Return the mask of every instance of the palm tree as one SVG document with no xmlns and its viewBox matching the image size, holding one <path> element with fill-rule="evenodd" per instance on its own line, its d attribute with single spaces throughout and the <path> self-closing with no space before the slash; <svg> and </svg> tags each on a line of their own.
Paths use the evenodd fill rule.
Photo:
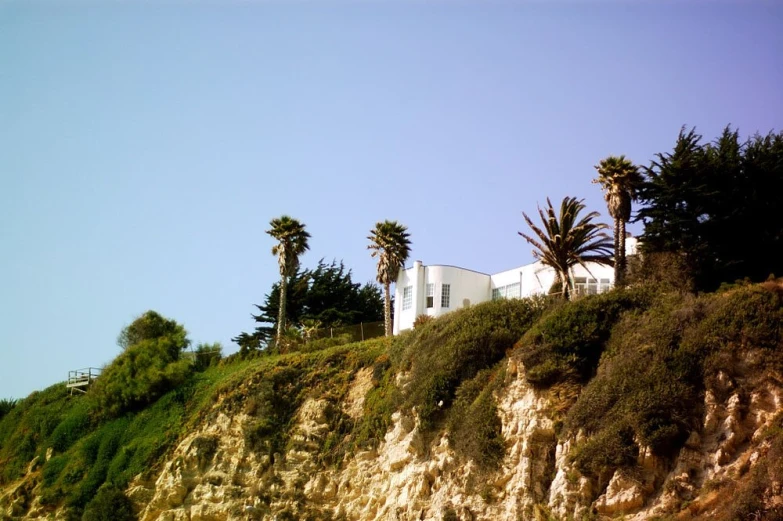
<svg viewBox="0 0 783 521">
<path fill-rule="evenodd" d="M 635 165 L 623 155 L 619 156 L 610 156 L 602 160 L 594 167 L 598 172 L 598 177 L 592 182 L 601 184 L 610 216 L 614 219 L 614 236 L 615 286 L 620 287 L 624 285 L 626 264 L 625 251 L 625 226 L 631 215 L 632 202 L 636 197 L 636 191 L 643 181 L 643 177 Z"/>
<path fill-rule="evenodd" d="M 598 212 L 591 212 L 583 218 L 578 219 L 579 214 L 585 207 L 581 199 L 565 197 L 561 204 L 559 220 L 548 197 L 546 214 L 539 206 L 538 210 L 543 224 L 543 229 L 537 227 L 523 211 L 523 217 L 538 238 L 519 232 L 535 249 L 532 253 L 536 259 L 555 270 L 556 280 L 562 286 L 562 294 L 565 299 L 570 299 L 571 271 L 574 266 L 580 265 L 589 270 L 585 264 L 591 262 L 603 265 L 611 265 L 611 240 L 603 230 L 609 228 L 607 224 L 591 222 L 599 216 Z"/>
<path fill-rule="evenodd" d="M 368 249 L 372 250 L 371 257 L 378 257 L 377 276 L 377 281 L 384 286 L 385 295 L 384 308 L 385 332 L 386 336 L 392 336 L 390 283 L 396 281 L 400 270 L 410 254 L 410 244 L 409 235 L 405 226 L 394 221 L 385 221 L 376 223 L 375 228 L 370 231 Z"/>
<path fill-rule="evenodd" d="M 277 256 L 281 278 L 279 296 L 279 308 L 276 340 L 279 344 L 285 330 L 286 320 L 286 302 L 288 279 L 297 272 L 299 265 L 299 257 L 309 248 L 308 241 L 310 235 L 305 229 L 305 225 L 286 215 L 270 220 L 270 229 L 265 232 L 277 240 L 279 244 L 273 245 L 272 254 Z"/>
</svg>

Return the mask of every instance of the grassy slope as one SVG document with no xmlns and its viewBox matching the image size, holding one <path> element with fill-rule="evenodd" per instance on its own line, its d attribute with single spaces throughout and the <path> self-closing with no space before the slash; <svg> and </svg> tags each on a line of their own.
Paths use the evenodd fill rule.
<svg viewBox="0 0 783 521">
<path fill-rule="evenodd" d="M 317 351 L 229 362 L 193 375 L 186 383 L 146 408 L 112 420 L 97 420 L 87 399 L 68 397 L 62 383 L 30 396 L 0 420 L 0 487 L 21 478 L 32 459 L 53 447 L 55 455 L 41 466 L 43 501 L 53 507 L 65 504 L 78 516 L 104 482 L 123 488 L 135 474 L 156 472 L 156 464 L 192 426 L 208 418 L 218 398 L 224 412 L 244 411 L 256 418 L 246 432 L 246 441 L 256 450 L 272 454 L 283 452 L 293 415 L 306 396 L 316 396 L 337 404 L 346 394 L 352 375 L 362 367 L 372 367 L 374 385 L 366 397 L 364 416 L 355 424 L 336 407 L 328 416 L 333 432 L 321 449 L 324 464 L 338 464 L 344 452 L 380 443 L 398 408 L 417 409 L 425 431 L 451 430 L 458 454 L 491 468 L 501 459 L 504 450 L 492 392 L 503 386 L 502 370 L 505 356 L 518 357 L 524 364 L 532 384 L 541 388 L 562 385 L 574 390 L 559 407 L 561 437 L 583 429 L 592 436 L 573 453 L 578 468 L 587 475 L 605 476 L 616 468 L 634 464 L 637 437 L 665 457 L 672 457 L 701 418 L 700 403 L 705 384 L 718 370 L 729 371 L 740 352 L 757 351 L 759 373 L 783 372 L 781 341 L 781 297 L 778 286 L 770 284 L 699 297 L 657 294 L 648 290 L 618 291 L 562 305 L 543 300 L 497 301 L 460 310 L 390 340 L 383 339 Z M 753 484 L 738 486 L 739 491 L 769 483 L 762 470 L 756 471 Z M 780 453 L 780 432 L 771 432 L 772 455 Z M 402 390 L 395 383 L 400 372 L 408 376 Z"/>
</svg>

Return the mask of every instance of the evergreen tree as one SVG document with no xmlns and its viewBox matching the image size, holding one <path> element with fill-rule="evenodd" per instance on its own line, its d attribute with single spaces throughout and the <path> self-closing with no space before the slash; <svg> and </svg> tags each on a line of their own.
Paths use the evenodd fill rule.
<svg viewBox="0 0 783 521">
<path fill-rule="evenodd" d="M 645 171 L 647 178 L 640 189 L 639 198 L 643 205 L 637 216 L 646 225 L 641 240 L 643 252 L 673 254 L 681 259 L 697 290 L 713 290 L 723 282 L 731 282 L 744 277 L 760 281 L 773 273 L 781 273 L 783 218 L 777 208 L 783 182 L 783 134 L 756 135 L 742 144 L 737 131 L 727 127 L 713 143 L 701 144 L 702 135 L 682 129 L 672 152 L 659 154 Z"/>
</svg>

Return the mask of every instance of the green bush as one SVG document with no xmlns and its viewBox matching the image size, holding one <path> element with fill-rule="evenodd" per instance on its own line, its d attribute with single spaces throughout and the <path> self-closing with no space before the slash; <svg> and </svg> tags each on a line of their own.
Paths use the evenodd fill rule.
<svg viewBox="0 0 783 521">
<path fill-rule="evenodd" d="M 783 352 L 780 348 L 781 300 L 777 289 L 754 286 L 700 297 L 672 294 L 659 296 L 649 308 L 626 314 L 614 327 L 597 375 L 584 389 L 566 417 L 565 431 L 572 434 L 584 429 L 591 437 L 582 446 L 575 449 L 575 459 L 580 472 L 596 474 L 609 469 L 633 464 L 633 440 L 652 449 L 659 456 L 670 457 L 678 451 L 691 432 L 700 427 L 705 379 L 713 378 L 719 369 L 734 374 L 739 353 L 759 352 L 767 356 L 755 357 L 758 368 L 747 370 L 757 378 L 763 378 L 765 371 L 783 367 Z"/>
<path fill-rule="evenodd" d="M 88 402 L 81 400 L 74 406 L 74 408 L 57 426 L 52 433 L 50 440 L 50 446 L 57 452 L 64 452 L 77 441 L 88 433 L 91 426 Z"/>
<path fill-rule="evenodd" d="M 417 408 L 423 428 L 428 429 L 451 406 L 457 389 L 462 382 L 472 378 L 481 370 L 494 366 L 526 331 L 541 314 L 546 305 L 543 299 L 502 299 L 459 310 L 424 324 L 405 337 L 405 350 L 402 363 L 409 365 L 411 380 L 406 390 L 405 406 Z"/>
<path fill-rule="evenodd" d="M 117 342 L 122 349 L 126 349 L 132 346 L 147 340 L 152 340 L 164 337 L 169 337 L 176 338 L 177 351 L 170 353 L 171 358 L 176 358 L 179 352 L 186 348 L 189 344 L 187 337 L 187 333 L 183 327 L 175 321 L 164 317 L 154 311 L 150 310 L 135 319 L 133 323 L 123 329 L 118 337 Z"/>
<path fill-rule="evenodd" d="M 505 372 L 503 362 L 501 366 L 492 370 L 486 369 L 481 371 L 474 377 L 463 382 L 457 389 L 453 406 L 449 412 L 448 427 L 450 442 L 457 452 L 484 467 L 493 467 L 500 463 L 505 453 L 504 440 L 501 433 L 502 424 L 497 412 L 497 408 L 493 394 L 503 382 Z"/>
<path fill-rule="evenodd" d="M 132 521 L 136 519 L 131 501 L 127 497 L 121 489 L 111 485 L 105 485 L 99 489 L 97 493 L 86 506 L 82 519 L 82 521 Z"/>
<path fill-rule="evenodd" d="M 527 332 L 514 348 L 525 366 L 528 382 L 540 387 L 547 387 L 559 381 L 571 378 L 584 383 L 592 376 L 614 325 L 623 312 L 648 306 L 651 296 L 647 290 L 616 290 L 600 295 L 584 297 L 572 302 L 564 303 L 552 310 L 532 327 Z"/>
<path fill-rule="evenodd" d="M 19 401 L 15 399 L 0 399 L 0 420 L 14 408 Z"/>
<path fill-rule="evenodd" d="M 190 374 L 191 367 L 187 360 L 179 359 L 180 345 L 176 337 L 162 337 L 143 341 L 129 347 L 110 364 L 96 381 L 88 393 L 94 402 L 96 412 L 99 416 L 111 418 L 153 402 L 168 391 L 182 384 Z"/>
<path fill-rule="evenodd" d="M 206 344 L 202 343 L 197 346 L 195 350 L 195 354 L 194 369 L 197 371 L 203 371 L 212 366 L 218 365 L 222 357 L 222 345 L 218 342 L 211 344 Z"/>
</svg>

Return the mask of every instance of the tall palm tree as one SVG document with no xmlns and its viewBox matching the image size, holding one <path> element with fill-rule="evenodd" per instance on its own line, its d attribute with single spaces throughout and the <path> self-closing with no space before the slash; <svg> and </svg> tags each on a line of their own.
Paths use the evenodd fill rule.
<svg viewBox="0 0 783 521">
<path fill-rule="evenodd" d="M 607 204 L 609 214 L 614 220 L 614 234 L 615 286 L 620 287 L 624 285 L 626 264 L 625 247 L 625 226 L 631 215 L 632 202 L 636 197 L 636 192 L 643 181 L 639 168 L 623 155 L 619 156 L 609 156 L 601 161 L 594 167 L 598 172 L 598 177 L 592 182 L 601 184 Z"/>
<path fill-rule="evenodd" d="M 567 197 L 562 200 L 559 219 L 548 197 L 546 214 L 539 206 L 538 210 L 543 224 L 543 229 L 536 226 L 524 211 L 523 217 L 537 237 L 518 232 L 524 238 L 535 248 L 533 255 L 545 265 L 552 267 L 556 274 L 556 282 L 560 282 L 563 297 L 569 300 L 571 285 L 571 269 L 578 264 L 589 270 L 585 264 L 591 262 L 603 265 L 611 265 L 611 238 L 602 230 L 610 228 L 607 224 L 591 222 L 599 216 L 598 212 L 591 212 L 579 220 L 579 213 L 586 207 L 581 200 Z"/>
<path fill-rule="evenodd" d="M 372 250 L 371 257 L 378 257 L 377 276 L 377 281 L 383 285 L 385 293 L 384 309 L 385 331 L 387 337 L 392 335 L 390 284 L 396 280 L 402 267 L 410 254 L 410 242 L 406 227 L 396 221 L 387 221 L 376 223 L 375 228 L 370 231 L 368 249 Z"/>
<path fill-rule="evenodd" d="M 308 241 L 310 235 L 305 229 L 305 225 L 290 216 L 284 215 L 270 221 L 270 229 L 265 232 L 274 238 L 279 242 L 272 249 L 272 254 L 277 256 L 281 278 L 279 296 L 279 308 L 276 340 L 279 344 L 285 330 L 286 320 L 286 303 L 288 279 L 297 272 L 299 265 L 299 257 L 309 248 Z"/>
</svg>

